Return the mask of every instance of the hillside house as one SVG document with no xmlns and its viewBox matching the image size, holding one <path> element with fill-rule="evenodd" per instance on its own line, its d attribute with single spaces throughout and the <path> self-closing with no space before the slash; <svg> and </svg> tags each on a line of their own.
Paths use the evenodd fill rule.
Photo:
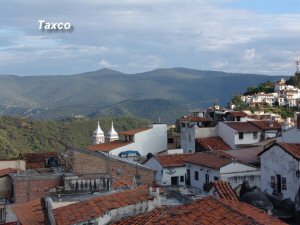
<svg viewBox="0 0 300 225">
<path fill-rule="evenodd" d="M 185 160 L 189 157 L 193 155 L 188 153 L 186 154 L 182 154 L 160 155 L 156 155 L 145 162 L 144 165 L 156 171 L 155 176 L 155 180 L 157 184 L 162 185 L 185 185 L 186 179 L 186 164 Z"/>
<path fill-rule="evenodd" d="M 268 193 L 285 198 L 291 198 L 292 201 L 294 201 L 296 195 L 299 190 L 300 186 L 300 144 L 283 143 L 279 143 L 271 146 L 263 151 L 259 154 L 261 163 L 261 190 Z"/>
<path fill-rule="evenodd" d="M 191 157 L 186 160 L 187 164 L 187 182 L 192 188 L 201 193 L 207 192 L 210 190 L 211 182 L 219 180 L 228 181 L 231 185 L 234 188 L 241 184 L 244 180 L 248 181 L 250 185 L 260 186 L 260 170 L 253 166 L 250 166 L 236 161 L 231 158 L 227 155 L 219 152 L 213 151 L 215 152 L 206 152 L 196 153 Z"/>
</svg>

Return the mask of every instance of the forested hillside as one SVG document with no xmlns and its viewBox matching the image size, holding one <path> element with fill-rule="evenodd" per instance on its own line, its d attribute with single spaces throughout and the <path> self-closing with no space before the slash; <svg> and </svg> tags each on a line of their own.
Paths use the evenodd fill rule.
<svg viewBox="0 0 300 225">
<path fill-rule="evenodd" d="M 0 158 L 6 158 L 17 157 L 19 153 L 24 152 L 64 151 L 66 145 L 71 145 L 81 147 L 85 147 L 93 143 L 92 140 L 92 134 L 98 124 L 96 119 L 81 118 L 79 119 L 71 119 L 63 121 L 42 121 L 18 118 L 6 116 L 0 116 Z M 119 118 L 104 118 L 100 119 L 101 126 L 105 133 L 110 129 L 111 121 L 113 120 L 116 131 L 122 131 L 147 126 L 150 122 L 146 120 L 142 119 L 126 117 L 121 117 Z"/>
</svg>

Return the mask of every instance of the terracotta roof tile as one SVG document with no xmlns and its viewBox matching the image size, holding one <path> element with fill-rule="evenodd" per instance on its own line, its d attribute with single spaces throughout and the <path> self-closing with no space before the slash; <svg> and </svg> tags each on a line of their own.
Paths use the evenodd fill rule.
<svg viewBox="0 0 300 225">
<path fill-rule="evenodd" d="M 113 142 L 104 143 L 93 145 L 88 146 L 87 149 L 94 151 L 99 151 L 108 152 L 115 149 L 131 144 L 132 142 L 117 141 L 113 141 Z"/>
<path fill-rule="evenodd" d="M 107 213 L 109 210 L 122 207 L 133 204 L 150 199 L 153 199 L 153 196 L 149 196 L 148 187 L 146 186 L 140 186 L 140 187 L 122 192 L 115 193 L 110 195 L 106 195 L 98 197 L 88 200 L 58 208 L 54 209 L 54 215 L 58 225 L 67 225 L 71 224 L 84 222 L 101 216 Z"/>
<path fill-rule="evenodd" d="M 22 204 L 18 204 L 14 205 L 12 209 L 15 214 L 22 225 L 40 225 L 45 224 L 45 213 L 46 209 L 44 204 L 41 199 L 35 199 L 35 200 L 27 202 Z"/>
<path fill-rule="evenodd" d="M 216 191 L 218 195 L 221 199 L 234 200 L 238 200 L 238 198 L 235 192 L 232 188 L 229 182 L 223 181 L 214 181 L 212 184 Z"/>
<path fill-rule="evenodd" d="M 17 171 L 17 169 L 13 168 L 4 168 L 6 169 L 1 169 L 0 172 L 0 177 L 3 177 L 8 175 L 12 173 L 16 173 Z"/>
<path fill-rule="evenodd" d="M 249 164 L 259 164 L 260 162 L 258 155 L 261 151 L 262 153 L 262 149 L 257 147 L 254 147 L 250 148 L 243 148 L 236 150 L 232 150 L 226 151 L 227 154 L 236 159 L 244 163 Z"/>
<path fill-rule="evenodd" d="M 40 152 L 38 153 L 21 153 L 19 157 L 24 160 L 25 160 L 26 164 L 26 168 L 30 169 L 41 168 L 45 166 L 45 164 L 46 160 L 50 157 L 57 157 L 58 159 L 58 153 L 56 152 Z"/>
<path fill-rule="evenodd" d="M 246 122 L 226 122 L 224 123 L 233 129 L 239 132 L 257 132 L 261 130 L 248 121 Z"/>
<path fill-rule="evenodd" d="M 56 152 L 40 152 L 38 153 L 22 153 L 20 154 L 20 158 L 26 161 L 26 163 L 43 163 L 50 157 L 58 157 L 58 153 Z"/>
<path fill-rule="evenodd" d="M 185 154 L 180 154 L 158 155 L 154 156 L 160 163 L 163 167 L 181 167 L 185 166 L 186 162 L 184 161 L 186 160 L 192 155 L 191 153 L 187 153 Z"/>
<path fill-rule="evenodd" d="M 220 169 L 220 168 L 233 162 L 233 160 L 227 155 L 220 152 L 212 151 L 214 152 L 203 152 L 195 153 L 185 161 L 189 163 L 214 169 Z"/>
<path fill-rule="evenodd" d="M 257 127 L 263 130 L 281 130 L 282 128 L 282 127 L 277 121 L 263 120 L 260 120 L 256 121 L 248 121 Z"/>
<path fill-rule="evenodd" d="M 279 146 L 285 151 L 291 155 L 295 158 L 299 160 L 300 160 L 300 144 L 284 143 L 277 143 L 264 150 L 260 153 L 259 152 L 259 156 L 270 149 L 272 146 L 277 145 Z"/>
<path fill-rule="evenodd" d="M 226 225 L 230 224 L 243 225 L 284 225 L 285 223 L 277 219 L 270 216 L 263 211 L 250 205 L 234 200 L 221 200 L 211 197 L 207 197 L 200 200 L 195 201 L 190 204 L 174 207 L 165 207 L 151 211 L 151 212 L 141 214 L 137 216 L 128 218 L 114 223 L 116 225 L 132 225 L 137 224 L 150 225 L 160 225 L 164 224 L 173 225 L 191 224 L 212 225 Z"/>
<path fill-rule="evenodd" d="M 299 159 L 300 159 L 300 144 L 296 144 L 284 143 L 279 143 L 279 147 L 280 146 L 286 151 L 296 158 Z"/>
<path fill-rule="evenodd" d="M 245 112 L 241 111 L 233 111 L 225 113 L 228 114 L 232 115 L 236 117 L 246 117 L 247 115 Z"/>
<path fill-rule="evenodd" d="M 231 148 L 224 142 L 222 138 L 218 137 L 208 137 L 206 138 L 202 138 L 196 139 L 196 142 L 202 146 L 208 151 L 215 150 L 230 150 Z"/>
<path fill-rule="evenodd" d="M 149 127 L 145 127 L 147 128 L 139 128 L 131 130 L 120 132 L 119 131 L 119 135 L 132 135 L 148 130 L 152 128 Z"/>
</svg>

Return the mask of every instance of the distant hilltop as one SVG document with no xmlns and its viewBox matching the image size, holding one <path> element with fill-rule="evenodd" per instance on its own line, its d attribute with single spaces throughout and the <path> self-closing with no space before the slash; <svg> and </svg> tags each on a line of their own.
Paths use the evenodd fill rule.
<svg viewBox="0 0 300 225">
<path fill-rule="evenodd" d="M 207 71 L 182 68 L 173 68 L 169 69 L 159 69 L 147 72 L 132 74 L 125 74 L 114 70 L 106 69 L 74 75 L 46 76 L 24 76 L 24 77 L 5 75 L 0 76 L 0 112 L 1 114 L 43 119 L 60 119 L 80 115 L 88 117 L 107 116 L 134 116 L 146 118 L 155 121 L 160 117 L 162 122 L 172 123 L 179 116 L 183 114 L 192 108 L 206 107 L 214 103 L 223 105 L 228 103 L 233 96 L 242 93 L 248 86 L 255 86 L 268 80 L 275 81 L 280 78 L 277 76 L 271 76 L 252 74 L 232 73 L 228 73 L 217 71 Z"/>
</svg>

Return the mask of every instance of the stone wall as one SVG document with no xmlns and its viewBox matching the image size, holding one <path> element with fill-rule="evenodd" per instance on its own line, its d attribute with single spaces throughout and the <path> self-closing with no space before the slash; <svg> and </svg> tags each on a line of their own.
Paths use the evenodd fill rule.
<svg viewBox="0 0 300 225">
<path fill-rule="evenodd" d="M 142 166 L 137 166 L 132 163 L 125 162 L 124 160 L 120 160 L 102 155 L 96 152 L 93 152 L 89 150 L 72 150 L 72 160 L 73 172 L 79 175 L 83 174 L 100 173 L 105 173 L 109 172 L 111 176 L 130 185 L 134 184 L 133 183 L 134 177 L 138 171 L 138 173 L 141 176 L 142 184 L 151 184 L 154 180 L 154 170 L 149 169 Z"/>
</svg>

